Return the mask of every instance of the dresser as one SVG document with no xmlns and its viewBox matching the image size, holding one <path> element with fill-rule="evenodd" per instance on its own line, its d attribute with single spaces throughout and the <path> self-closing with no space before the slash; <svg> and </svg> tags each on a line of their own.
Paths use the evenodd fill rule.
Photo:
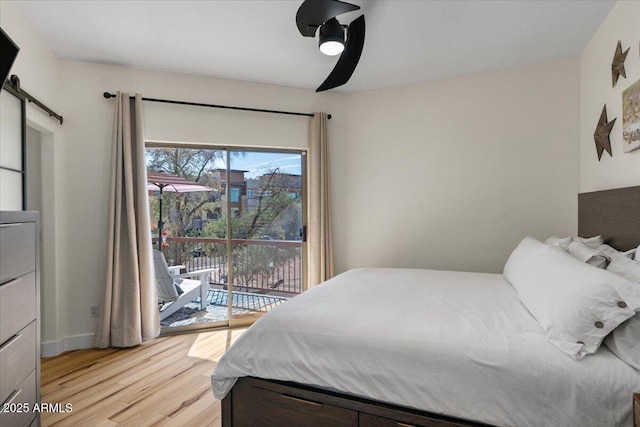
<svg viewBox="0 0 640 427">
<path fill-rule="evenodd" d="M 36 404 L 40 404 L 40 354 L 39 229 L 38 212 L 10 212 L 0 211 L 0 403 L 0 427 L 40 426 L 40 414 Z"/>
</svg>

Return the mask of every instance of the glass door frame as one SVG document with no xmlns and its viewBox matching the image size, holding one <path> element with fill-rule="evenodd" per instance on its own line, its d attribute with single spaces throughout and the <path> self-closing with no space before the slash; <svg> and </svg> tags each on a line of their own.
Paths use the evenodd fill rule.
<svg viewBox="0 0 640 427">
<path fill-rule="evenodd" d="M 301 208 L 302 232 L 302 248 L 301 252 L 302 276 L 302 291 L 307 290 L 307 264 L 306 259 L 307 247 L 306 240 L 307 218 L 307 181 L 306 172 L 307 150 L 303 149 L 282 149 L 251 147 L 231 147 L 227 150 L 226 175 L 227 182 L 230 183 L 231 163 L 231 152 L 285 153 L 296 154 L 300 155 L 301 169 L 301 194 L 302 204 Z M 227 261 L 228 281 L 228 319 L 229 327 L 244 327 L 249 326 L 257 320 L 260 316 L 238 318 L 234 317 L 232 304 L 233 296 L 233 238 L 233 232 L 231 222 L 227 220 L 227 251 L 228 257 Z M 226 192 L 227 204 L 227 219 L 231 218 L 231 190 Z"/>
<path fill-rule="evenodd" d="M 226 146 L 204 143 L 181 143 L 147 140 L 145 144 L 145 149 L 204 149 L 225 152 L 225 182 L 230 183 L 231 165 L 231 152 L 240 152 L 283 153 L 297 154 L 301 156 L 301 171 L 302 227 L 303 231 L 301 257 L 302 291 L 307 290 L 307 242 L 306 238 L 308 202 L 307 197 L 307 158 L 308 150 L 300 148 L 274 148 L 268 147 Z M 209 329 L 243 327 L 249 326 L 256 321 L 257 317 L 234 319 L 233 310 L 233 260 L 232 225 L 230 220 L 232 212 L 231 193 L 230 188 L 225 193 L 227 222 L 226 226 L 227 254 L 227 285 L 228 289 L 227 304 L 228 315 L 226 321 L 222 321 L 172 327 L 161 327 L 161 336 Z"/>
</svg>

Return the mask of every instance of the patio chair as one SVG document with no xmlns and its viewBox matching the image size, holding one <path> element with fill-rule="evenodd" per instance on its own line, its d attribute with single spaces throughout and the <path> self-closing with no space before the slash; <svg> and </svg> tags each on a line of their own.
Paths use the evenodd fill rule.
<svg viewBox="0 0 640 427">
<path fill-rule="evenodd" d="M 168 303 L 172 303 L 160 311 L 160 320 L 163 320 L 199 296 L 200 298 L 200 307 L 202 310 L 206 309 L 207 303 L 207 297 L 209 289 L 209 279 L 210 273 L 217 271 L 217 268 L 212 268 L 197 270 L 182 274 L 172 274 L 171 267 L 168 267 L 163 253 L 157 250 L 153 250 L 157 292 L 158 294 L 158 302 L 164 306 Z M 186 277 L 197 277 L 199 280 L 188 279 Z"/>
</svg>

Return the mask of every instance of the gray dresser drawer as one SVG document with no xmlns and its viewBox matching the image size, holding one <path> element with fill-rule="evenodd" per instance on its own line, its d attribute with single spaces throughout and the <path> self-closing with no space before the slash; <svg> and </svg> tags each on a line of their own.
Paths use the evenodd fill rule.
<svg viewBox="0 0 640 427">
<path fill-rule="evenodd" d="M 3 343 L 16 334 L 36 318 L 36 309 L 37 305 L 36 294 L 36 273 L 32 272 L 0 286 L 0 343 Z"/>
<path fill-rule="evenodd" d="M 10 399 L 3 401 L 0 413 L 0 427 L 25 427 L 29 426 L 38 414 L 32 411 L 37 400 L 36 385 L 36 371 L 34 370 L 16 390 L 10 397 Z"/>
<path fill-rule="evenodd" d="M 34 349 L 36 345 L 36 322 L 34 321 L 0 346 L 0 402 L 4 402 L 19 386 L 36 367 L 36 358 L 34 353 Z"/>
<path fill-rule="evenodd" d="M 0 224 L 0 285 L 34 270 L 35 270 L 36 244 L 36 227 L 35 223 L 10 223 L 6 224 Z"/>
</svg>

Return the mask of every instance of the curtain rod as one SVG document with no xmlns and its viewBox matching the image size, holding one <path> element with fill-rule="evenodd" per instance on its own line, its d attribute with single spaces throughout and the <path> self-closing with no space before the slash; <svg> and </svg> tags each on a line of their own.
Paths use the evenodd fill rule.
<svg viewBox="0 0 640 427">
<path fill-rule="evenodd" d="M 3 85 L 3 88 L 7 90 L 17 97 L 24 99 L 34 104 L 46 112 L 52 117 L 59 121 L 61 126 L 63 123 L 63 117 L 52 110 L 38 100 L 20 87 L 20 78 L 16 75 L 11 75 L 10 79 L 7 79 Z"/>
<path fill-rule="evenodd" d="M 243 107 L 230 106 L 213 104 L 198 103 L 182 101 L 169 100 L 143 97 L 142 100 L 145 101 L 173 104 L 215 108 L 236 110 L 258 112 L 278 114 L 289 115 L 313 117 L 313 114 L 309 113 L 292 112 L 286 111 L 272 110 Z M 107 99 L 117 96 L 108 92 L 103 92 L 103 97 Z M 326 118 L 331 119 L 331 114 L 328 114 Z M 131 96 L 132 100 L 135 97 Z"/>
</svg>

